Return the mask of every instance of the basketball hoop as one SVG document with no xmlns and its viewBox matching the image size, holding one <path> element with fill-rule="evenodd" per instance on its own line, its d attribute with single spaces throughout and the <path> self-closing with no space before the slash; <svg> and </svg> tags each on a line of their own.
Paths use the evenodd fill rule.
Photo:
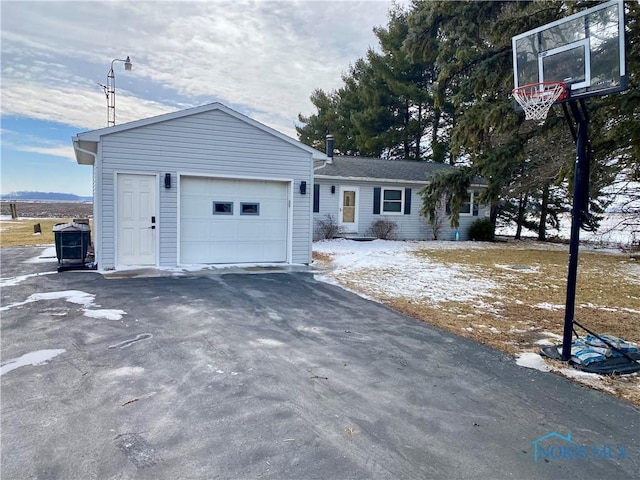
<svg viewBox="0 0 640 480">
<path fill-rule="evenodd" d="M 566 87 L 564 82 L 541 82 L 526 85 L 513 89 L 512 94 L 524 111 L 526 120 L 545 120 L 551 107 L 557 100 L 561 100 L 567 97 Z"/>
</svg>

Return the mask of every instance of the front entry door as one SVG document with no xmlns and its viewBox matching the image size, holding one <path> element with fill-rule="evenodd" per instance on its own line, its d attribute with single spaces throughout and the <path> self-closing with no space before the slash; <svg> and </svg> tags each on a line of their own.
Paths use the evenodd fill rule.
<svg viewBox="0 0 640 480">
<path fill-rule="evenodd" d="M 156 265 L 156 240 L 157 228 L 156 198 L 157 180 L 156 175 L 117 174 L 117 219 L 116 223 L 117 235 L 117 264 L 122 265 Z"/>
<path fill-rule="evenodd" d="M 358 213 L 359 187 L 340 186 L 340 193 L 339 218 L 339 223 L 345 233 L 358 233 Z"/>
</svg>

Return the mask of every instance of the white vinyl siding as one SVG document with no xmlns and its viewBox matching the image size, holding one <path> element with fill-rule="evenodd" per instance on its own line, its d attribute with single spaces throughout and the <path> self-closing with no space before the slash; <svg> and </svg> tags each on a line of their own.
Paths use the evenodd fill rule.
<svg viewBox="0 0 640 480">
<path fill-rule="evenodd" d="M 101 268 L 114 267 L 114 184 L 116 173 L 153 173 L 159 175 L 159 200 L 158 229 L 160 233 L 158 257 L 160 266 L 175 266 L 178 261 L 178 191 L 177 180 L 181 174 L 264 179 L 293 182 L 292 209 L 292 222 L 291 263 L 310 263 L 311 249 L 310 243 L 312 191 L 303 196 L 297 188 L 301 180 L 313 185 L 311 153 L 271 134 L 219 110 L 212 110 L 126 130 L 103 136 L 100 143 L 101 160 L 96 183 L 102 193 L 100 236 Z M 172 186 L 168 189 L 163 185 L 166 172 L 171 174 Z"/>
</svg>

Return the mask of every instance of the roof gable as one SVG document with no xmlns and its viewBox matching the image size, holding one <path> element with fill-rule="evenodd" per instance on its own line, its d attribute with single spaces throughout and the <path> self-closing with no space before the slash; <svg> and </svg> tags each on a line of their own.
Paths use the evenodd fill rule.
<svg viewBox="0 0 640 480">
<path fill-rule="evenodd" d="M 90 143 L 98 143 L 103 136 L 109 135 L 146 126 L 212 111 L 221 111 L 239 120 L 263 131 L 277 138 L 311 154 L 313 159 L 318 160 L 323 160 L 327 158 L 325 154 L 257 121 L 234 110 L 220 103 L 217 102 L 209 104 L 156 116 L 130 122 L 118 125 L 85 132 L 77 134 L 73 139 L 74 147 L 78 163 L 94 163 L 91 161 L 87 161 L 87 150 L 92 151 L 97 151 L 97 149 L 89 148 Z"/>
</svg>

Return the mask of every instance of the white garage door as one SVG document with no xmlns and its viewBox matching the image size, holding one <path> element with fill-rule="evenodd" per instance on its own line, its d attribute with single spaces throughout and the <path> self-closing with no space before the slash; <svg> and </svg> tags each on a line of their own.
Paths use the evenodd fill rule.
<svg viewBox="0 0 640 480">
<path fill-rule="evenodd" d="M 284 182 L 205 178 L 197 177 L 180 177 L 180 255 L 182 264 L 286 262 L 287 258 L 288 216 L 288 198 L 289 184 Z"/>
</svg>

